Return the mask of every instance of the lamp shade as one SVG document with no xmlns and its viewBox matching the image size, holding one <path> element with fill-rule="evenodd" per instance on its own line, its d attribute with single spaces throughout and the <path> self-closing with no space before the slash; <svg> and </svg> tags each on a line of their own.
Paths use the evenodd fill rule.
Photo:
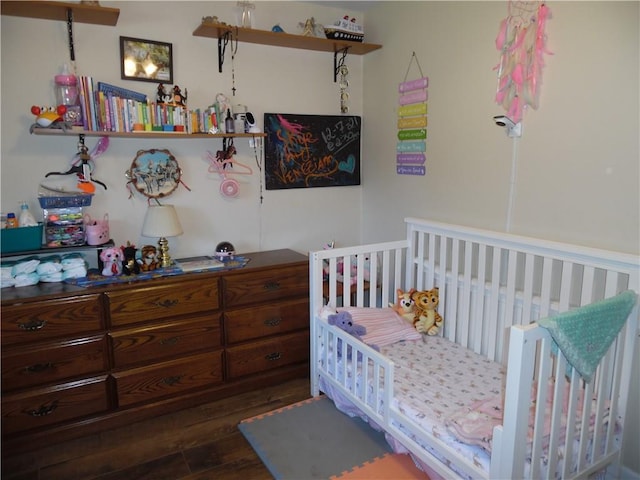
<svg viewBox="0 0 640 480">
<path fill-rule="evenodd" d="M 168 237 L 183 235 L 183 230 L 180 223 L 175 209 L 173 205 L 150 205 L 147 210 L 142 230 L 142 235 L 148 237 Z"/>
</svg>

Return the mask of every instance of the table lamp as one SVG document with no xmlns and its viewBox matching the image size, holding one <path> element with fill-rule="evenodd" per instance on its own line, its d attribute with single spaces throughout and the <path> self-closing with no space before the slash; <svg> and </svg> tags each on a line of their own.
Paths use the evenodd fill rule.
<svg viewBox="0 0 640 480">
<path fill-rule="evenodd" d="M 158 246 L 159 244 L 159 258 L 162 269 L 171 266 L 173 262 L 169 254 L 169 247 L 167 237 L 178 236 L 183 234 L 183 230 L 180 223 L 175 209 L 173 205 L 150 205 L 146 213 L 142 230 L 142 235 L 148 237 L 159 237 Z"/>
</svg>

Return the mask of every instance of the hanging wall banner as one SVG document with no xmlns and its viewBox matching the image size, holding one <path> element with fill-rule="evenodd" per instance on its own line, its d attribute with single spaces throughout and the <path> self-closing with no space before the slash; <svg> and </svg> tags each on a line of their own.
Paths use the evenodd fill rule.
<svg viewBox="0 0 640 480">
<path fill-rule="evenodd" d="M 396 173 L 403 175 L 426 175 L 426 164 L 427 113 L 427 97 L 428 78 L 424 75 L 417 59 L 415 52 L 413 52 L 404 80 L 398 87 L 399 96 L 398 101 L 398 119 L 397 123 L 398 137 L 396 161 Z M 413 80 L 406 80 L 414 59 L 420 73 L 420 77 Z"/>
</svg>

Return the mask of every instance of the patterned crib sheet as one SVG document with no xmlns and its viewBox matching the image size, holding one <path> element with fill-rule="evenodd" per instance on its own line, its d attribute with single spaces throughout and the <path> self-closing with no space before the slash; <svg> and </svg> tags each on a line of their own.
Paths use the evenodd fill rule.
<svg viewBox="0 0 640 480">
<path fill-rule="evenodd" d="M 469 408 L 479 402 L 485 402 L 500 395 L 504 379 L 504 368 L 499 364 L 483 356 L 438 336 L 426 338 L 426 342 L 400 342 L 388 347 L 383 347 L 381 352 L 395 363 L 395 403 L 400 412 L 411 418 L 425 430 L 429 432 L 488 473 L 490 462 L 489 454 L 480 447 L 463 443 L 447 429 L 447 423 L 450 417 L 463 408 Z"/>
</svg>

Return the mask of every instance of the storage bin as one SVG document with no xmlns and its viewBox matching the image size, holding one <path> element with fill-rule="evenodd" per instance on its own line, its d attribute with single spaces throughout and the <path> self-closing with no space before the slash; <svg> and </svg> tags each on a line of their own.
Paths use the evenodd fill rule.
<svg viewBox="0 0 640 480">
<path fill-rule="evenodd" d="M 39 223 L 37 226 L 12 228 L 6 229 L 0 229 L 1 246 L 0 247 L 2 254 L 41 249 L 42 241 L 43 224 Z"/>
<path fill-rule="evenodd" d="M 39 201 L 41 208 L 45 209 L 60 208 L 66 208 L 90 206 L 92 199 L 92 195 L 77 194 L 79 195 L 61 196 L 40 196 Z"/>
<path fill-rule="evenodd" d="M 45 231 L 45 245 L 48 247 L 57 247 L 80 246 L 85 245 L 85 233 L 82 207 L 71 207 L 69 208 L 52 208 L 43 210 L 45 222 L 44 233 Z"/>
</svg>

